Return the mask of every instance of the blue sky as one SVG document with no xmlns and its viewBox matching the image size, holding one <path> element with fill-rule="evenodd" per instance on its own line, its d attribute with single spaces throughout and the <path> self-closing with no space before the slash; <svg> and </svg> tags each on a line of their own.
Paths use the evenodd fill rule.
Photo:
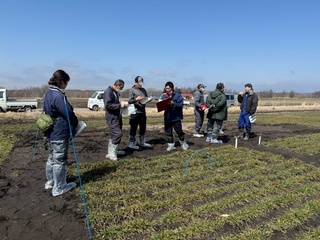
<svg viewBox="0 0 320 240">
<path fill-rule="evenodd" d="M 176 87 L 196 87 L 199 82 L 205 84 L 208 90 L 214 89 L 217 82 L 224 82 L 227 89 L 241 91 L 246 83 L 251 82 L 256 91 L 271 90 L 278 92 L 286 91 L 307 92 L 320 91 L 320 0 L 156 0 L 29 0 L 0 0 L 0 86 L 10 89 L 18 89 L 45 85 L 56 69 L 62 69 L 69 73 L 71 79 L 68 89 L 97 90 L 104 89 L 120 78 L 126 82 L 125 88 L 131 87 L 136 75 L 144 76 L 146 88 L 163 89 L 165 82 L 172 81 Z"/>
</svg>

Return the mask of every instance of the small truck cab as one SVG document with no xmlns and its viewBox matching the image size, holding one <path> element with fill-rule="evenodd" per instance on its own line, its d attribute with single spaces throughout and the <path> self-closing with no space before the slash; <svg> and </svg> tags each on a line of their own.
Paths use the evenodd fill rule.
<svg viewBox="0 0 320 240">
<path fill-rule="evenodd" d="M 104 109 L 104 103 L 103 99 L 104 91 L 97 91 L 93 93 L 91 97 L 89 97 L 87 105 L 88 108 L 93 111 L 98 111 L 100 109 Z"/>
<path fill-rule="evenodd" d="M 38 102 L 37 104 L 37 99 L 12 99 L 8 97 L 8 94 L 7 89 L 0 89 L 0 112 L 14 111 L 17 112 L 31 112 L 32 110 L 37 108 Z"/>
</svg>

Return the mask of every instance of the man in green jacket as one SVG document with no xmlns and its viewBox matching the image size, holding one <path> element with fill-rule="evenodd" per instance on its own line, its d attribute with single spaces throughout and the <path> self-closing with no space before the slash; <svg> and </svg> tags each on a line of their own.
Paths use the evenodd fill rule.
<svg viewBox="0 0 320 240">
<path fill-rule="evenodd" d="M 226 97 L 224 93 L 224 84 L 222 83 L 218 83 L 215 90 L 209 94 L 206 100 L 206 105 L 209 110 L 207 115 L 208 121 L 208 133 L 207 137 L 206 142 L 213 143 L 222 143 L 222 140 L 218 140 L 218 134 L 222 127 L 223 121 L 227 119 L 227 101 Z"/>
</svg>

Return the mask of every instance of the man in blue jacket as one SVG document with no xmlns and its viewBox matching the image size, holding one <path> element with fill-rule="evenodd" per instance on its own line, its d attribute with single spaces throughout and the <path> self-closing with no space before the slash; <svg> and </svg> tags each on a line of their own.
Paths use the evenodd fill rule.
<svg viewBox="0 0 320 240">
<path fill-rule="evenodd" d="M 181 95 L 177 92 L 174 89 L 174 84 L 171 82 L 167 82 L 165 85 L 165 93 L 161 96 L 160 100 L 171 99 L 168 104 L 168 108 L 164 110 L 164 122 L 165 132 L 168 140 L 168 144 L 167 151 L 171 151 L 175 149 L 175 145 L 173 137 L 173 129 L 175 130 L 178 135 L 180 144 L 183 150 L 188 150 L 189 146 L 185 140 L 185 134 L 182 129 L 182 125 L 181 121 L 183 118 L 183 99 Z"/>
</svg>

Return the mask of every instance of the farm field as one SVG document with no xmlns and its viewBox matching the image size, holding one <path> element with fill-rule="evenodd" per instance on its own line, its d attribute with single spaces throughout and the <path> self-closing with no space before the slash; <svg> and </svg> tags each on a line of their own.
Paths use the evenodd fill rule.
<svg viewBox="0 0 320 240">
<path fill-rule="evenodd" d="M 274 104 L 261 106 L 249 141 L 238 140 L 236 149 L 234 136 L 237 132 L 238 107 L 230 108 L 229 119 L 223 126 L 225 134 L 220 136 L 224 143 L 220 145 L 207 144 L 204 138 L 192 138 L 193 124 L 192 108 L 185 109 L 185 118 L 183 125 L 190 148 L 187 152 L 182 150 L 177 140 L 175 152 L 166 153 L 166 139 L 163 131 L 162 114 L 149 110 L 147 138 L 154 148 L 134 151 L 127 148 L 128 126 L 126 116 L 122 142 L 119 147 L 128 153 L 116 162 L 104 159 L 107 152 L 108 131 L 103 116 L 103 111 L 92 112 L 84 108 L 75 109 L 79 119 L 85 121 L 88 126 L 75 140 L 76 156 L 72 151 L 72 145 L 69 151 L 69 179 L 78 182 L 78 188 L 59 197 L 52 197 L 51 192 L 44 189 L 45 177 L 44 169 L 47 156 L 42 135 L 36 131 L 34 123 L 39 113 L 7 113 L 0 116 L 0 239 L 89 239 L 90 234 L 96 239 L 308 239 L 318 239 L 320 235 L 320 110 L 318 104 L 279 105 Z M 86 221 L 75 159 L 79 162 L 90 226 L 86 226 Z"/>
</svg>

